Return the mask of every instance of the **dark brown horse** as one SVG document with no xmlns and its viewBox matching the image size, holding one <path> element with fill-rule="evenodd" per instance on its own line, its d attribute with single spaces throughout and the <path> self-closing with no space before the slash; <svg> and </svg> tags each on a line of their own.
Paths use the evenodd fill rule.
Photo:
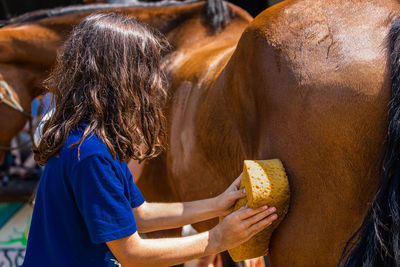
<svg viewBox="0 0 400 267">
<path fill-rule="evenodd" d="M 164 58 L 171 81 L 170 98 L 166 108 L 169 128 L 168 149 L 164 155 L 143 164 L 139 186 L 150 201 L 185 201 L 214 196 L 223 190 L 240 173 L 243 159 L 257 159 L 280 158 L 285 164 L 292 188 L 291 207 L 287 217 L 272 238 L 270 256 L 271 266 L 334 266 L 338 261 L 345 243 L 358 228 L 366 215 L 378 187 L 385 137 L 388 127 L 388 104 L 391 98 L 391 82 L 386 53 L 387 36 L 393 20 L 400 12 L 398 1 L 391 0 L 360 1 L 318 0 L 310 1 L 288 0 L 266 10 L 247 26 L 251 18 L 234 6 L 231 24 L 215 36 L 204 24 L 203 4 L 159 8 L 135 9 L 129 14 L 140 17 L 166 34 L 175 48 Z M 25 108 L 29 107 L 30 97 L 40 93 L 40 82 L 53 62 L 56 49 L 69 29 L 88 13 L 77 13 L 62 17 L 51 17 L 32 23 L 8 26 L 0 30 L 0 77 L 10 83 Z M 372 247 L 363 250 L 363 236 L 371 231 L 360 231 L 360 248 L 353 251 L 354 266 L 378 266 L 382 262 L 395 266 L 390 256 L 395 257 L 397 220 L 390 221 L 392 207 L 396 208 L 396 197 L 389 198 L 385 195 L 397 190 L 396 186 L 382 181 L 379 200 L 390 201 L 373 207 L 391 206 L 388 213 L 371 212 L 365 222 L 367 230 L 381 219 L 385 222 L 383 229 L 372 230 Z M 9 112 L 6 120 L 1 116 L 2 133 L 11 135 L 8 123 L 24 119 L 1 106 L 0 115 Z M 398 182 L 396 166 L 384 164 L 389 168 L 383 180 Z M 373 250 L 379 235 L 383 230 L 387 249 Z M 397 158 L 395 131 L 391 128 L 388 141 L 395 146 L 389 158 Z M 369 255 L 381 255 L 387 259 L 362 263 Z M 210 228 L 216 222 L 209 222 L 196 225 L 199 230 Z M 31 36 L 33 30 L 40 30 L 41 35 Z M 389 120 L 396 122 L 395 116 L 390 115 Z M 22 74 L 23 79 L 12 81 Z M 12 35 L 19 31 L 25 35 Z M 376 213 L 386 218 L 376 218 Z"/>
</svg>

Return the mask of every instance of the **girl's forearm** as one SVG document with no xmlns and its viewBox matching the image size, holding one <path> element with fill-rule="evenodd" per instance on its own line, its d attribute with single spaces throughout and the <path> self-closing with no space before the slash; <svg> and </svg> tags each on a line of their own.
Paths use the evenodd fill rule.
<svg viewBox="0 0 400 267">
<path fill-rule="evenodd" d="M 236 246 L 248 240 L 253 236 L 272 223 L 277 217 L 275 208 L 268 208 L 264 205 L 256 209 L 247 208 L 243 207 L 229 215 L 219 224 L 209 231 L 194 235 L 180 238 L 150 239 L 141 239 L 137 232 L 127 237 L 107 242 L 109 248 L 123 266 L 157 266 L 155 267 L 175 265 L 182 263 L 192 259 L 218 253 Z"/>
<path fill-rule="evenodd" d="M 175 228 L 188 224 L 190 224 L 202 221 L 219 216 L 220 211 L 216 207 L 215 199 L 211 198 L 212 199 L 207 199 L 189 202 L 177 203 L 146 203 L 138 208 L 134 209 L 135 217 L 139 232 L 145 233 L 146 232 Z"/>
<path fill-rule="evenodd" d="M 158 267 L 163 266 L 168 266 L 180 264 L 193 259 L 213 254 L 220 252 L 217 247 L 214 240 L 210 240 L 211 236 L 209 231 L 198 234 L 181 238 L 146 239 L 142 239 L 135 234 L 128 238 L 107 243 L 113 253 L 123 266 L 154 266 Z M 113 244 L 113 242 L 127 242 L 124 244 Z M 123 250 L 120 248 L 126 248 Z"/>
</svg>

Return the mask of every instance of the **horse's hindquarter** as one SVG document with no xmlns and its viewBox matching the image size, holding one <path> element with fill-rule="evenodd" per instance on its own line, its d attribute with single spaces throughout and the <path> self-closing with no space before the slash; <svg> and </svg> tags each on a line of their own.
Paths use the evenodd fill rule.
<svg viewBox="0 0 400 267">
<path fill-rule="evenodd" d="M 241 103 L 250 103 L 251 107 L 244 105 L 247 115 L 238 109 L 237 114 L 241 114 L 249 146 L 246 157 L 258 159 L 281 158 L 289 176 L 291 188 L 291 204 L 288 215 L 272 238 L 270 259 L 273 266 L 335 266 L 345 243 L 361 223 L 376 189 L 381 151 L 387 125 L 387 108 L 390 97 L 390 86 L 385 57 L 386 36 L 394 12 L 399 12 L 394 1 L 383 1 L 379 3 L 350 1 L 311 1 L 286 1 L 265 11 L 252 22 L 246 30 L 226 70 L 232 81 L 231 97 Z M 246 100 L 246 96 L 254 101 Z"/>
</svg>

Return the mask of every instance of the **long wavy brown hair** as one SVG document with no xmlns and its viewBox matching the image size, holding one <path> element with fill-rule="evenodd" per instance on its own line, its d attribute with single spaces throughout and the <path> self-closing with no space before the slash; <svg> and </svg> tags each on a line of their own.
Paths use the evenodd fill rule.
<svg viewBox="0 0 400 267">
<path fill-rule="evenodd" d="M 106 145 L 114 158 L 118 157 L 119 161 L 126 161 L 132 158 L 139 160 L 155 157 L 162 151 L 165 132 L 165 119 L 162 110 L 166 97 L 166 80 L 160 64 L 163 53 L 167 50 L 168 44 L 165 38 L 159 33 L 151 29 L 139 21 L 115 14 L 104 14 L 98 13 L 85 18 L 73 31 L 59 52 L 57 58 L 57 63 L 44 85 L 54 96 L 55 113 L 51 117 L 44 125 L 41 140 L 37 147 L 32 148 L 35 159 L 38 163 L 44 165 L 50 157 L 57 153 L 63 145 L 71 131 L 84 121 L 88 123 L 84 129 L 82 137 L 74 146 L 78 146 L 78 152 L 84 139 L 92 134 L 96 134 Z"/>
</svg>

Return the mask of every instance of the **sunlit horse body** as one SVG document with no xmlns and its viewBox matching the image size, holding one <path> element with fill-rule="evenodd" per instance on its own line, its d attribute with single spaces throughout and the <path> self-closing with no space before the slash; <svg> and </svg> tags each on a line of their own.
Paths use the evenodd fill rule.
<svg viewBox="0 0 400 267">
<path fill-rule="evenodd" d="M 232 23 L 215 36 L 203 25 L 198 4 L 176 7 L 173 14 L 164 9 L 137 10 L 131 14 L 142 18 L 166 33 L 174 48 L 165 60 L 171 82 L 170 97 L 166 109 L 168 117 L 168 146 L 166 154 L 143 164 L 139 186 L 149 200 L 185 201 L 214 196 L 223 190 L 241 171 L 243 159 L 257 159 L 280 158 L 286 166 L 292 191 L 290 212 L 271 240 L 270 259 L 272 266 L 334 266 L 338 261 L 345 243 L 360 225 L 373 199 L 379 180 L 380 165 L 387 126 L 387 115 L 391 84 L 385 51 L 387 35 L 393 18 L 400 13 L 398 1 L 391 0 L 361 1 L 318 0 L 310 1 L 292 1 L 288 0 L 265 11 L 247 26 L 250 19 L 246 14 L 235 8 Z M 50 29 L 44 39 L 51 39 L 50 44 L 41 44 L 42 51 L 49 55 L 31 69 L 26 70 L 26 78 L 32 77 L 32 81 L 15 81 L 14 87 L 20 84 L 18 95 L 24 107 L 29 108 L 29 98 L 36 94 L 34 90 L 26 90 L 29 86 L 38 85 L 54 58 L 55 50 L 62 40 L 61 32 L 70 30 L 66 23 L 76 24 L 85 13 L 67 16 L 71 20 L 57 24 L 57 18 L 49 18 L 32 25 L 10 26 L 8 30 L 30 30 L 40 27 Z M 31 44 L 38 44 L 37 35 L 24 43 L 16 39 L 15 45 L 23 44 L 20 49 L 6 46 L 14 51 L 13 58 L 1 45 L 12 40 L 3 40 L 7 27 L 0 30 L 0 62 L 15 62 L 15 72 L 7 71 L 0 63 L 0 72 L 7 81 L 20 74 L 17 63 L 26 62 L 37 64 L 39 58 L 33 53 L 25 54 L 21 49 Z M 196 225 L 199 230 L 210 228 L 214 222 Z M 3 115 L 5 107 L 0 107 Z"/>
<path fill-rule="evenodd" d="M 292 189 L 292 200 L 289 215 L 272 238 L 270 259 L 272 266 L 335 266 L 345 243 L 360 225 L 372 201 L 374 208 L 365 221 L 360 243 L 353 252 L 351 261 L 346 266 L 399 266 L 399 178 L 399 99 L 399 26 L 393 27 L 390 50 L 388 43 L 388 35 L 392 22 L 400 13 L 399 1 L 357 1 L 317 0 L 312 1 L 285 1 L 263 12 L 245 30 L 234 54 L 216 83 L 226 90 L 223 97 L 232 108 L 230 114 L 237 117 L 230 121 L 240 122 L 236 130 L 244 141 L 239 142 L 244 158 L 281 158 L 286 165 Z M 396 51 L 390 61 L 385 53 Z M 379 193 L 374 202 L 374 194 L 379 182 Z M 386 132 L 389 142 L 384 145 Z M 202 126 L 205 132 L 211 129 Z M 389 102 L 391 111 L 388 117 Z M 382 172 L 382 161 L 385 167 Z"/>
</svg>

